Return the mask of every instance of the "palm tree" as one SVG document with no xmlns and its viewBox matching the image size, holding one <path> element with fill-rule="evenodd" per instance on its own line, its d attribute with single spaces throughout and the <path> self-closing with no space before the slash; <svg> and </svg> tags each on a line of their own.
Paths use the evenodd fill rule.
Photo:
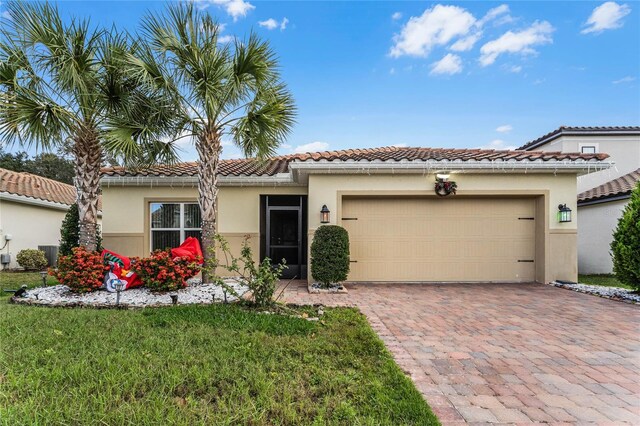
<svg viewBox="0 0 640 426">
<path fill-rule="evenodd" d="M 292 96 L 281 80 L 276 57 L 268 43 L 251 34 L 246 41 L 236 40 L 232 43 L 219 43 L 219 25 L 206 13 L 191 4 L 179 3 L 168 6 L 165 14 L 151 14 L 145 20 L 142 28 L 143 44 L 149 48 L 140 55 L 129 55 L 130 71 L 142 80 L 167 93 L 167 98 L 175 100 L 178 113 L 174 135 L 193 138 L 198 155 L 199 199 L 202 221 L 202 243 L 206 262 L 215 243 L 218 184 L 218 172 L 223 137 L 228 136 L 247 157 L 262 160 L 272 156 L 293 125 L 296 111 Z"/>
<path fill-rule="evenodd" d="M 171 115 L 161 107 L 173 105 L 164 101 L 162 96 L 125 74 L 120 58 L 135 51 L 136 45 L 117 32 L 91 28 L 87 20 L 74 20 L 69 23 L 63 23 L 57 8 L 45 3 L 9 2 L 8 7 L 10 19 L 2 19 L 0 33 L 0 143 L 21 145 L 47 151 L 55 147 L 70 146 L 73 153 L 79 217 L 80 244 L 91 250 L 96 250 L 97 216 L 100 170 L 105 153 L 124 159 L 151 161 L 157 155 L 163 161 L 173 161 L 175 154 L 171 145 L 158 143 L 156 138 L 161 132 L 161 126 L 170 122 Z M 132 114 L 138 113 L 150 104 L 154 105 L 155 115 L 146 116 L 144 123 L 129 122 L 129 131 L 124 133 L 118 123 Z"/>
</svg>

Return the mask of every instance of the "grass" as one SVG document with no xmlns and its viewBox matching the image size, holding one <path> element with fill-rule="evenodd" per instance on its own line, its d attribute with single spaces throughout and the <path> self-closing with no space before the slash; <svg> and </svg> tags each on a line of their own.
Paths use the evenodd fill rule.
<svg viewBox="0 0 640 426">
<path fill-rule="evenodd" d="M 622 283 L 616 279 L 615 275 L 605 274 L 600 275 L 579 275 L 578 279 L 579 283 L 585 284 L 602 286 L 611 287 L 619 287 L 629 289 L 633 289 L 632 287 Z"/>
<path fill-rule="evenodd" d="M 327 309 L 320 323 L 278 315 L 259 314 L 234 305 L 184 306 L 131 311 L 29 307 L 9 304 L 0 300 L 0 418 L 3 424 L 120 424 L 311 425 L 421 425 L 439 423 L 412 383 L 400 370 L 362 315 L 357 310 L 345 308 Z"/>
<path fill-rule="evenodd" d="M 17 271 L 19 272 L 2 271 L 0 274 L 0 298 L 5 297 L 9 297 L 13 294 L 3 291 L 9 289 L 18 290 L 22 285 L 26 285 L 30 288 L 42 286 L 42 278 L 39 272 L 29 272 Z M 54 285 L 58 284 L 57 280 L 51 276 L 47 276 L 47 285 Z"/>
</svg>

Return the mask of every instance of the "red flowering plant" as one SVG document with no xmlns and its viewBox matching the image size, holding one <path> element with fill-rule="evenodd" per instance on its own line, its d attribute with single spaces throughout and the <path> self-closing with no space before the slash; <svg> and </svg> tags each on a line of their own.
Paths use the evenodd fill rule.
<svg viewBox="0 0 640 426">
<path fill-rule="evenodd" d="M 99 252 L 87 251 L 85 247 L 80 246 L 72 249 L 72 254 L 67 256 L 59 256 L 57 269 L 49 268 L 49 274 L 55 277 L 60 283 L 68 286 L 72 291 L 81 293 L 94 291 L 102 287 L 105 273 L 110 268 L 103 264 L 102 256 Z"/>
<path fill-rule="evenodd" d="M 142 281 L 143 285 L 155 291 L 169 291 L 181 289 L 187 286 L 186 280 L 195 276 L 200 272 L 199 259 L 191 260 L 187 257 L 172 257 L 170 251 L 156 250 L 147 258 L 137 258 L 132 260 L 132 268 Z"/>
</svg>

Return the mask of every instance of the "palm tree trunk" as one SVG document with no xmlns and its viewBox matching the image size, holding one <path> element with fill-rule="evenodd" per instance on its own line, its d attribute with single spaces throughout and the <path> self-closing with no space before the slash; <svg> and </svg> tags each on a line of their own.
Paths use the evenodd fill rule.
<svg viewBox="0 0 640 426">
<path fill-rule="evenodd" d="M 102 163 L 102 151 L 96 130 L 88 127 L 80 130 L 74 139 L 73 151 L 74 155 L 75 176 L 74 181 L 77 193 L 76 198 L 79 214 L 79 244 L 90 251 L 95 251 L 97 247 L 97 235 L 98 227 L 97 220 L 99 193 L 100 170 Z"/>
<path fill-rule="evenodd" d="M 215 240 L 217 229 L 217 224 L 218 170 L 221 149 L 220 136 L 217 130 L 205 132 L 196 142 L 196 148 L 199 155 L 198 173 L 199 181 L 198 185 L 199 195 L 199 204 L 201 212 L 201 234 L 203 255 L 205 268 L 203 272 L 203 282 L 207 282 L 208 279 L 207 274 L 215 274 Z"/>
</svg>

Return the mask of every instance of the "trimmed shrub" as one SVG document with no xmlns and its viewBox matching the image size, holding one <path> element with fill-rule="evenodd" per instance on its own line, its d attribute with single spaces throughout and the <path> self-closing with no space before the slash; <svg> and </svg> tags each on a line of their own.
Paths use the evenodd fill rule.
<svg viewBox="0 0 640 426">
<path fill-rule="evenodd" d="M 342 227 L 334 225 L 323 225 L 316 230 L 311 247 L 311 271 L 313 279 L 320 283 L 322 286 L 327 287 L 331 284 L 346 281 L 349 270 L 349 239 L 347 231 Z"/>
<path fill-rule="evenodd" d="M 20 266 L 26 270 L 42 270 L 47 267 L 48 262 L 43 251 L 35 249 L 24 249 L 19 251 L 16 257 L 17 262 Z"/>
<path fill-rule="evenodd" d="M 58 270 L 50 269 L 49 274 L 55 277 L 60 283 L 68 286 L 72 291 L 81 293 L 93 291 L 102 287 L 105 273 L 109 270 L 109 266 L 103 264 L 103 260 L 100 253 L 87 251 L 84 247 L 74 247 L 70 256 L 60 256 L 58 260 Z"/>
<path fill-rule="evenodd" d="M 61 237 L 59 244 L 59 256 L 68 256 L 72 254 L 72 249 L 79 246 L 79 212 L 77 204 L 73 203 L 70 207 L 63 220 L 60 231 Z M 97 251 L 102 251 L 102 241 L 100 229 L 98 225 L 97 234 Z"/>
<path fill-rule="evenodd" d="M 613 260 L 613 271 L 619 281 L 640 291 L 640 182 L 638 182 L 635 189 L 632 192 L 630 201 L 625 208 L 614 233 L 611 248 Z"/>
<path fill-rule="evenodd" d="M 140 278 L 144 286 L 156 291 L 171 291 L 181 289 L 187 287 L 186 280 L 195 276 L 199 273 L 200 267 L 198 263 L 194 261 L 190 261 L 187 257 L 182 257 L 172 258 L 170 251 L 166 250 L 157 250 L 152 253 L 150 257 L 141 259 L 137 258 L 132 259 L 132 268 Z"/>
</svg>

